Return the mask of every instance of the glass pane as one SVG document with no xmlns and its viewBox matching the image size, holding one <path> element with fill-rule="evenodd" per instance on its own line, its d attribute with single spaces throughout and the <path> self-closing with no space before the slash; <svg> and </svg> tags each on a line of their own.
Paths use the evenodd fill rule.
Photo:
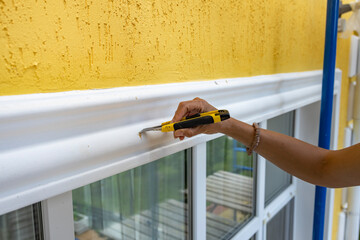
<svg viewBox="0 0 360 240">
<path fill-rule="evenodd" d="M 281 210 L 268 222 L 267 227 L 266 236 L 267 234 L 267 240 L 292 240 L 293 238 L 293 212 L 294 204 L 292 199 L 285 207 Z"/>
<path fill-rule="evenodd" d="M 242 225 L 254 215 L 254 203 L 253 199 L 254 179 L 254 173 L 256 172 L 254 168 L 255 156 L 248 156 L 244 147 L 235 140 L 226 136 L 207 142 L 207 192 L 206 196 L 207 202 L 207 239 L 228 239 L 236 233 Z"/>
<path fill-rule="evenodd" d="M 99 181 L 73 191 L 74 216 L 75 232 L 76 238 L 80 240 L 87 239 L 191 239 L 188 234 L 189 218 L 187 199 L 191 197 L 187 193 L 189 166 L 185 150 L 156 161 Z"/>
<path fill-rule="evenodd" d="M 38 240 L 39 239 L 43 239 L 41 213 L 41 206 L 39 203 L 33 205 L 22 208 L 4 215 L 0 216 L 0 239 L 5 240 L 13 240 L 34 239 Z"/>
<path fill-rule="evenodd" d="M 266 160 L 265 191 L 265 205 L 267 205 L 287 187 L 291 184 L 291 175 L 282 170 L 270 162 Z M 281 133 L 286 135 L 293 136 L 293 130 L 294 112 L 290 112 L 268 120 L 267 123 L 268 129 L 277 132 Z"/>
</svg>

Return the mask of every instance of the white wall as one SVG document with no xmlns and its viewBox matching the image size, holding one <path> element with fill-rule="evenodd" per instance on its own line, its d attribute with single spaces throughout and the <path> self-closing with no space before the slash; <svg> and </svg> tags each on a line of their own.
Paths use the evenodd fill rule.
<svg viewBox="0 0 360 240">
<path fill-rule="evenodd" d="M 314 206 L 315 192 L 315 185 L 308 183 L 297 178 L 295 178 L 296 184 L 296 192 L 294 220 L 294 240 L 312 239 L 313 217 Z M 317 145 L 318 139 L 319 126 L 320 110 L 320 102 L 317 102 L 301 108 L 296 112 L 296 120 L 295 137 L 299 139 L 315 145 Z"/>
</svg>

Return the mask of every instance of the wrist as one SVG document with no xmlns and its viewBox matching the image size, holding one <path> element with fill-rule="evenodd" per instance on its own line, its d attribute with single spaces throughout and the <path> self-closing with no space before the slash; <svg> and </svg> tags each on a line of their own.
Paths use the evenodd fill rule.
<svg viewBox="0 0 360 240">
<path fill-rule="evenodd" d="M 220 123 L 222 124 L 219 124 L 219 128 L 218 132 L 226 135 L 230 135 L 233 130 L 234 130 L 233 128 L 235 120 L 236 119 L 230 118 L 226 120 Z"/>
<path fill-rule="evenodd" d="M 221 126 L 218 132 L 222 133 L 235 139 L 240 142 L 246 146 L 251 146 L 252 143 L 254 138 L 254 130 L 253 126 L 243 122 L 237 120 L 233 118 L 231 118 L 222 122 L 221 121 Z"/>
</svg>

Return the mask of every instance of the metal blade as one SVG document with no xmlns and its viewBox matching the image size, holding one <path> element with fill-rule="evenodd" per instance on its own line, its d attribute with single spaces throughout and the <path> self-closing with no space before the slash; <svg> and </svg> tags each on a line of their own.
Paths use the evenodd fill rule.
<svg viewBox="0 0 360 240">
<path fill-rule="evenodd" d="M 163 126 L 160 125 L 158 126 L 156 126 L 142 129 L 139 133 L 141 134 L 147 131 L 161 131 L 161 127 Z"/>
</svg>

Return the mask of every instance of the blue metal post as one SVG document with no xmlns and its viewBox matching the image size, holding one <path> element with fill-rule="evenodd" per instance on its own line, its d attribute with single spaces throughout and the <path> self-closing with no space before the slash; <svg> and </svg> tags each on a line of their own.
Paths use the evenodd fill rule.
<svg viewBox="0 0 360 240">
<path fill-rule="evenodd" d="M 325 42 L 324 59 L 323 70 L 322 91 L 321 104 L 319 138 L 318 146 L 326 149 L 330 149 L 330 141 L 331 125 L 333 102 L 333 96 L 334 80 L 336 56 L 337 30 L 338 22 L 339 0 L 327 0 L 327 10 L 326 29 Z M 326 201 L 326 188 L 324 187 L 316 186 L 314 214 L 313 231 L 313 240 L 323 240 L 325 207 Z"/>
</svg>

